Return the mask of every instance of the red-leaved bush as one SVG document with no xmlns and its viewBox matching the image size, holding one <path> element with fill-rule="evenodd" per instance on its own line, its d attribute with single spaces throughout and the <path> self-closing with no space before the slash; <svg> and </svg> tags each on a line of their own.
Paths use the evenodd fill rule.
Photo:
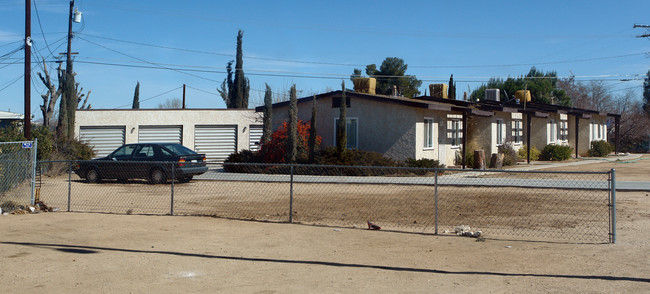
<svg viewBox="0 0 650 294">
<path fill-rule="evenodd" d="M 263 142 L 260 148 L 259 154 L 264 163 L 284 163 L 287 145 L 288 133 L 288 123 L 286 120 L 271 136 L 270 142 Z M 309 132 L 311 127 L 309 123 L 298 119 L 297 132 L 297 157 L 299 161 L 305 161 L 309 156 L 309 148 L 308 144 L 309 138 Z M 322 139 L 320 136 L 316 136 L 316 147 L 320 144 Z"/>
</svg>

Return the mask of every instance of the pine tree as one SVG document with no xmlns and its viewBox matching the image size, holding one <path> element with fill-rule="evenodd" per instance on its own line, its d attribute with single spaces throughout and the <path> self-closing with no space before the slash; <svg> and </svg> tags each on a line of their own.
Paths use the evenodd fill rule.
<svg viewBox="0 0 650 294">
<path fill-rule="evenodd" d="M 272 92 L 270 87 L 267 83 L 265 92 L 264 101 L 265 105 L 263 123 L 263 135 L 261 140 L 262 144 L 266 143 L 270 141 L 273 130 L 272 129 Z"/>
<path fill-rule="evenodd" d="M 287 138 L 287 148 L 286 161 L 290 163 L 295 163 L 297 155 L 297 125 L 298 121 L 297 116 L 297 102 L 296 87 L 294 83 L 290 91 L 289 116 L 289 122 Z"/>
<path fill-rule="evenodd" d="M 337 152 L 340 158 L 344 153 L 347 149 L 347 129 L 346 131 L 347 123 L 346 117 L 347 109 L 347 101 L 345 89 L 345 83 L 343 80 L 342 85 L 342 94 L 340 104 L 340 112 L 338 125 L 337 132 Z"/>
<path fill-rule="evenodd" d="M 139 97 L 139 90 L 140 86 L 139 81 L 138 81 L 135 88 L 133 101 L 132 105 L 132 109 L 138 109 L 140 108 Z"/>
</svg>

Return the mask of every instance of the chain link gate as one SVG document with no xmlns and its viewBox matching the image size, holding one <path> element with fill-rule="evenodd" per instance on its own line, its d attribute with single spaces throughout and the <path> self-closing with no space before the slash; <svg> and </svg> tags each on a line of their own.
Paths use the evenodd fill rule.
<svg viewBox="0 0 650 294">
<path fill-rule="evenodd" d="M 21 206 L 25 206 L 28 204 L 34 204 L 35 200 L 36 170 L 37 140 L 32 141 L 10 142 L 0 142 L 0 206 L 3 211 L 9 211 Z"/>
</svg>

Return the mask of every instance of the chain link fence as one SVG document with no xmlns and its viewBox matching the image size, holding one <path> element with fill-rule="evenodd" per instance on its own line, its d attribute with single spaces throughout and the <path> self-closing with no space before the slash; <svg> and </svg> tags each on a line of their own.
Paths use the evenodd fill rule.
<svg viewBox="0 0 650 294">
<path fill-rule="evenodd" d="M 40 162 L 39 169 L 43 170 L 41 198 L 47 205 L 69 211 L 115 213 L 122 214 L 199 215 L 238 219 L 277 222 L 288 222 L 341 227 L 368 228 L 368 220 L 386 230 L 432 234 L 454 234 L 459 225 L 469 226 L 472 231 L 481 231 L 485 238 L 602 243 L 615 241 L 615 192 L 612 172 L 562 172 L 486 171 L 443 169 L 321 166 L 312 165 L 208 164 L 208 171 L 191 179 L 174 174 L 174 163 L 165 168 L 165 184 L 151 184 L 153 163 L 112 163 L 119 176 L 92 183 L 76 168 L 84 162 Z"/>
<path fill-rule="evenodd" d="M 4 211 L 11 210 L 22 205 L 33 204 L 34 188 L 35 181 L 34 180 L 35 174 L 33 173 L 36 162 L 36 143 L 31 141 L 23 142 L 0 142 L 0 207 Z"/>
</svg>

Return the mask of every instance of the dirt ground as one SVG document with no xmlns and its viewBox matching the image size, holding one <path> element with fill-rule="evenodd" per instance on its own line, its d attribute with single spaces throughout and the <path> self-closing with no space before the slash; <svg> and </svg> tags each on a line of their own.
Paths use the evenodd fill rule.
<svg viewBox="0 0 650 294">
<path fill-rule="evenodd" d="M 64 212 L 0 216 L 0 293 L 67 293 L 71 292 L 92 293 L 204 293 L 227 292 L 256 293 L 306 293 L 374 292 L 439 293 L 455 292 L 508 293 L 588 292 L 593 293 L 644 293 L 650 288 L 650 259 L 646 257 L 650 247 L 647 234 L 650 230 L 650 192 L 618 192 L 617 197 L 617 244 L 588 244 L 561 242 L 539 242 L 488 238 L 483 242 L 465 237 L 363 230 L 351 228 L 229 220 L 221 218 L 186 216 L 154 216 L 94 213 L 68 213 Z M 641 160 L 634 163 L 601 163 L 570 167 L 561 170 L 595 170 L 617 168 L 617 180 L 649 180 L 650 160 Z M 166 192 L 163 186 L 149 186 L 151 198 Z M 107 191 L 85 188 L 84 193 L 106 196 Z M 268 186 L 256 192 L 273 196 L 272 187 Z M 414 210 L 423 204 L 416 201 L 410 204 Z M 130 209 L 128 204 L 120 209 Z M 191 189 L 191 183 L 184 187 Z"/>
</svg>

